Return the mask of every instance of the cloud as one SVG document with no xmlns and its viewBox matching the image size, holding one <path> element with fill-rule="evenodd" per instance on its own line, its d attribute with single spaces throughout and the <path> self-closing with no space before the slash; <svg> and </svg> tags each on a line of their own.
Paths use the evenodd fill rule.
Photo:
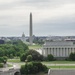
<svg viewBox="0 0 75 75">
<path fill-rule="evenodd" d="M 44 21 L 40 23 L 36 24 L 36 26 L 34 26 L 34 31 L 35 33 L 33 34 L 36 34 L 36 31 L 40 36 L 42 31 L 42 35 L 61 35 L 62 36 L 67 35 L 65 36 L 69 35 L 70 36 L 75 34 L 74 31 L 75 33 L 75 20 L 74 22 L 75 16 L 71 15 L 72 16 L 68 16 L 64 18 L 62 18 L 55 20 L 50 20 Z M 39 30 L 39 31 L 38 32 L 38 30 Z"/>
<path fill-rule="evenodd" d="M 14 35 L 21 34 L 23 32 L 25 32 L 26 35 L 29 35 L 29 16 L 30 12 L 32 12 L 33 18 L 34 34 L 37 35 L 48 35 L 53 33 L 53 35 L 55 34 L 56 36 L 56 34 L 60 35 L 64 32 L 66 32 L 62 35 L 67 35 L 74 34 L 75 30 L 74 32 L 75 25 L 74 27 L 75 21 L 74 23 L 75 19 L 75 0 L 6 0 L 8 1 L 4 0 L 1 0 L 0 3 L 0 28 L 1 32 L 5 32 L 4 33 L 3 35 L 10 35 L 10 34 Z M 0 34 L 1 36 L 2 34 L 0 32 Z M 9 29 L 12 31 L 7 30 Z"/>
</svg>

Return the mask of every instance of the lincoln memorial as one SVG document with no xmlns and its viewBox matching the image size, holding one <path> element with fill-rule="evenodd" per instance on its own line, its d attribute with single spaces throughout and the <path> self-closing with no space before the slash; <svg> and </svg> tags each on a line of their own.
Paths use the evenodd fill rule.
<svg viewBox="0 0 75 75">
<path fill-rule="evenodd" d="M 75 46 L 74 41 L 68 40 L 70 41 L 66 40 L 53 40 L 55 41 L 51 40 L 46 40 L 44 46 L 43 44 L 43 48 L 42 52 L 43 56 L 47 57 L 48 54 L 52 54 L 53 56 L 57 58 L 57 57 L 60 58 L 58 57 L 64 58 L 69 57 L 70 53 L 75 52 Z"/>
</svg>

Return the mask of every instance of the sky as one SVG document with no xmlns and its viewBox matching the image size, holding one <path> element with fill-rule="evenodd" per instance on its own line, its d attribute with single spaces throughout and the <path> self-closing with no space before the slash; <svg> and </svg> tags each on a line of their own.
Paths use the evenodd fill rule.
<svg viewBox="0 0 75 75">
<path fill-rule="evenodd" d="M 75 36 L 75 0 L 0 0 L 0 36 L 21 36 L 24 31 L 25 35 L 25 36 L 29 36 L 29 18 L 30 12 L 32 12 L 33 22 L 33 34 L 36 36 Z"/>
</svg>

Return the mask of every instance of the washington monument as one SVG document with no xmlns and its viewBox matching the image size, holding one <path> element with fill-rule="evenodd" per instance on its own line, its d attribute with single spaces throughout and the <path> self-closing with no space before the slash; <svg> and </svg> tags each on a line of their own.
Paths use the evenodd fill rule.
<svg viewBox="0 0 75 75">
<path fill-rule="evenodd" d="M 29 33 L 29 37 L 30 35 L 29 40 L 31 46 L 33 43 L 33 34 L 32 23 L 32 13 L 30 13 L 30 22 Z"/>
</svg>

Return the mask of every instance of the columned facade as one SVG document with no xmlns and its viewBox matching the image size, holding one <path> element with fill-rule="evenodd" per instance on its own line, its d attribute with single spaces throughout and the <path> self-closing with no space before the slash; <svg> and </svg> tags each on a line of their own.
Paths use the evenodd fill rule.
<svg viewBox="0 0 75 75">
<path fill-rule="evenodd" d="M 71 54 L 69 53 L 74 53 L 75 51 L 75 46 L 72 41 L 67 42 L 69 41 L 46 41 L 46 43 L 47 44 L 43 45 L 43 51 L 42 49 L 43 53 L 43 56 L 47 57 L 48 54 L 51 54 L 55 57 L 67 57 Z"/>
</svg>

